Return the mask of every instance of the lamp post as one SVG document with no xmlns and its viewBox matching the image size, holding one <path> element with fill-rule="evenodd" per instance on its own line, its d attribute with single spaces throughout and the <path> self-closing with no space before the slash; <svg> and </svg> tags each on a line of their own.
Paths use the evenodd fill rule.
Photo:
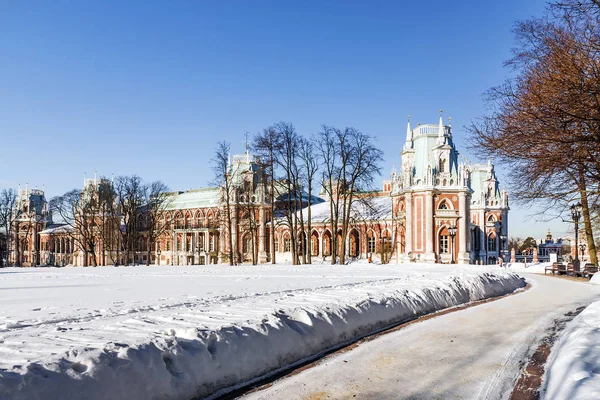
<svg viewBox="0 0 600 400">
<path fill-rule="evenodd" d="M 504 257 L 503 256 L 505 252 L 505 247 L 507 239 L 507 236 L 505 235 L 500 235 L 501 243 L 500 256 L 504 261 Z"/>
<path fill-rule="evenodd" d="M 455 237 L 457 232 L 457 228 L 456 226 L 452 226 L 448 228 L 449 237 L 450 235 L 451 239 L 451 264 L 453 264 L 455 263 L 454 252 L 454 247 Z"/>
<path fill-rule="evenodd" d="M 581 243 L 579 246 L 581 251 L 581 259 L 583 262 L 585 250 L 586 249 L 586 245 L 585 243 Z"/>
<path fill-rule="evenodd" d="M 578 202 L 570 207 L 572 219 L 574 223 L 575 233 L 575 257 L 574 264 L 579 265 L 578 253 L 577 249 L 578 239 L 578 224 L 581 217 L 581 212 L 582 206 L 580 202 Z"/>
<path fill-rule="evenodd" d="M 160 244 L 157 251 L 157 265 L 161 266 L 160 265 L 161 261 L 161 253 Z"/>
</svg>

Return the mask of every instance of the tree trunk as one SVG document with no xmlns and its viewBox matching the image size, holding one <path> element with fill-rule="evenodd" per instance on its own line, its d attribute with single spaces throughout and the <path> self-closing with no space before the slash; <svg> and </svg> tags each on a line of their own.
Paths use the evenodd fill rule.
<svg viewBox="0 0 600 400">
<path fill-rule="evenodd" d="M 596 249 L 594 241 L 591 217 L 590 216 L 590 211 L 587 193 L 585 180 L 582 173 L 580 173 L 580 181 L 581 183 L 580 190 L 582 209 L 582 213 L 587 243 L 588 252 L 590 256 L 590 260 L 594 265 L 598 265 L 598 261 Z M 575 251 L 578 251 L 578 243 L 575 243 L 576 248 Z"/>
</svg>

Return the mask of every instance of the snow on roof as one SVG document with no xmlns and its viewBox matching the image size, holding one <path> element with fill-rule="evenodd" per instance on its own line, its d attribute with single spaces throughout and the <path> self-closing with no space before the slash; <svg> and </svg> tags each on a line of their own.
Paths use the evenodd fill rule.
<svg viewBox="0 0 600 400">
<path fill-rule="evenodd" d="M 373 197 L 358 197 L 353 199 L 351 214 L 353 220 L 358 221 L 383 220 L 392 218 L 392 198 L 388 196 L 377 196 Z M 330 218 L 330 202 L 322 202 L 322 203 L 311 206 L 311 222 L 318 223 L 322 223 L 329 222 Z M 305 208 L 302 215 L 307 223 L 307 212 Z"/>
<path fill-rule="evenodd" d="M 66 224 L 52 224 L 47 227 L 43 230 L 38 233 L 41 234 L 46 234 L 63 233 L 67 233 L 71 231 L 73 231 L 73 227 L 70 226 Z"/>
<path fill-rule="evenodd" d="M 174 193 L 172 199 L 167 207 L 167 210 L 175 210 L 197 208 L 218 207 L 220 203 L 220 188 L 204 188 L 202 189 L 197 189 L 179 193 Z"/>
</svg>

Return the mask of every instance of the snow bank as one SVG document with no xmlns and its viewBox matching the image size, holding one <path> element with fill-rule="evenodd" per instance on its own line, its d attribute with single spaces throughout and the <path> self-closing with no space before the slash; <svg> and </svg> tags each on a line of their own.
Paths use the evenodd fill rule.
<svg viewBox="0 0 600 400">
<path fill-rule="evenodd" d="M 515 272 L 521 272 L 534 273 L 545 274 L 545 267 L 553 265 L 549 262 L 540 263 L 542 262 L 532 263 L 514 263 L 505 263 L 505 267 L 509 270 Z"/>
<path fill-rule="evenodd" d="M 599 285 L 600 285 L 600 273 L 595 273 L 592 277 L 589 282 L 592 284 Z"/>
<path fill-rule="evenodd" d="M 547 364 L 542 387 L 542 399 L 562 399 L 577 400 L 600 399 L 600 301 L 590 304 L 581 314 L 568 323 L 560 338 L 553 348 Z"/>
<path fill-rule="evenodd" d="M 23 399 L 61 399 L 65 398 L 106 399 L 187 399 L 206 396 L 263 376 L 394 324 L 442 309 L 511 292 L 525 285 L 524 280 L 515 274 L 496 268 L 418 265 L 392 266 L 349 265 L 345 266 L 171 268 L 167 267 L 110 268 L 84 270 L 80 268 L 53 271 L 45 278 L 51 280 L 58 299 L 45 298 L 47 311 L 36 319 L 31 316 L 44 310 L 40 307 L 32 309 L 18 320 L 12 315 L 3 315 L 0 321 L 0 359 L 0 398 Z M 34 288 L 46 283 L 39 279 L 29 281 L 18 272 L 0 275 L 0 284 L 13 288 L 7 295 L 24 296 L 19 290 L 36 283 L 24 293 L 36 293 Z M 60 313 L 52 306 L 61 303 L 71 293 L 78 293 L 83 299 L 66 306 L 69 316 Z M 94 309 L 107 302 L 112 295 L 123 306 Z M 141 287 L 121 297 L 115 288 L 130 288 L 132 282 Z M 210 297 L 203 285 L 212 281 L 219 296 Z M 263 286 L 268 290 L 261 292 L 243 290 L 244 284 L 252 287 Z M 185 302 L 173 294 L 178 291 L 187 292 Z M 167 292 L 175 297 L 166 300 L 160 296 Z M 144 281 L 155 273 L 160 279 Z M 89 284 L 80 292 L 81 281 Z M 133 307 L 138 298 L 145 301 Z M 66 289 L 65 281 L 75 284 Z M 153 298 L 147 287 L 156 291 Z M 190 292 L 206 296 L 196 298 Z"/>
</svg>

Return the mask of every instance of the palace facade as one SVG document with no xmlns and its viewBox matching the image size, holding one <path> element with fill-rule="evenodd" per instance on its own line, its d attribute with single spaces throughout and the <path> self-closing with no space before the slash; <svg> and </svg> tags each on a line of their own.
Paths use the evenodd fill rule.
<svg viewBox="0 0 600 400">
<path fill-rule="evenodd" d="M 351 226 L 346 237 L 342 239 L 340 230 L 332 229 L 329 217 L 330 203 L 323 191 L 319 197 L 304 193 L 301 203 L 306 207 L 307 197 L 311 196 L 311 231 L 300 232 L 301 241 L 298 251 L 310 251 L 313 259 L 324 260 L 331 259 L 333 235 L 337 235 L 339 244 L 344 239 L 347 258 L 378 260 L 397 263 L 411 262 L 491 264 L 501 257 L 507 260 L 508 212 L 508 192 L 501 190 L 492 164 L 470 164 L 460 157 L 453 141 L 451 125 L 444 125 L 440 114 L 440 123 L 411 126 L 409 121 L 401 157 L 401 168 L 392 172 L 380 191 L 357 193 L 352 209 Z M 162 215 L 167 227 L 155 243 L 151 244 L 145 239 L 148 226 L 144 212 L 140 211 L 136 228 L 139 233 L 139 241 L 133 254 L 128 255 L 103 242 L 100 234 L 95 247 L 98 264 L 131 263 L 169 265 L 217 264 L 228 262 L 229 246 L 224 189 L 216 187 L 170 193 L 168 204 Z M 250 262 L 253 258 L 259 263 L 269 262 L 273 244 L 277 262 L 292 260 L 291 231 L 277 211 L 272 217 L 269 188 L 264 182 L 264 171 L 258 159 L 247 153 L 234 156 L 229 166 L 231 179 L 230 203 L 232 230 L 231 241 L 236 262 Z M 43 190 L 19 190 L 14 215 L 12 244 L 9 262 L 25 266 L 38 265 L 90 265 L 90 259 L 75 239 L 72 227 L 54 221 L 48 207 Z M 83 187 L 99 188 L 98 179 L 88 179 Z M 274 196 L 276 205 L 287 200 L 286 196 Z M 275 229 L 275 241 L 271 242 L 271 229 Z M 307 212 L 306 208 L 302 215 L 307 224 Z"/>
</svg>

